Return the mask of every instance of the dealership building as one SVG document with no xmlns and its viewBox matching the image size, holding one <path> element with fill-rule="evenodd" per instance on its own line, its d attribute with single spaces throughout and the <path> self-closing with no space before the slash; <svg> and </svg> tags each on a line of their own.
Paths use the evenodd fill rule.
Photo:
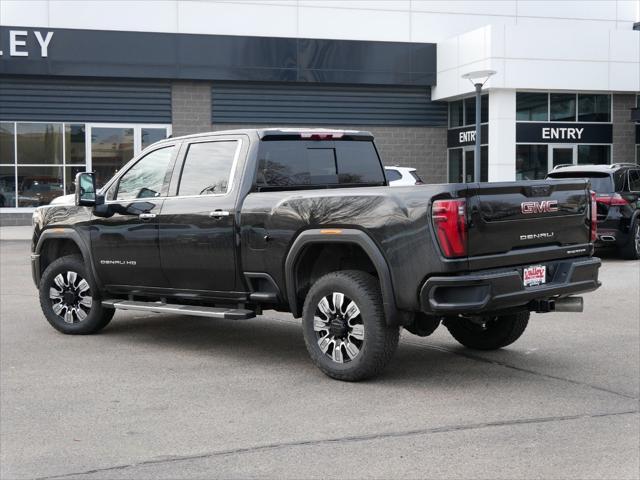
<svg viewBox="0 0 640 480">
<path fill-rule="evenodd" d="M 385 164 L 415 167 L 427 183 L 470 181 L 474 176 L 475 88 L 463 75 L 476 71 L 495 71 L 484 85 L 481 103 L 481 175 L 485 181 L 504 181 L 542 178 L 557 164 L 640 162 L 640 0 L 569 1 L 513 0 L 492 1 L 362 0 L 130 1 L 2 0 L 0 4 L 0 224 L 28 224 L 32 209 L 72 190 L 75 173 L 94 170 L 103 182 L 148 145 L 167 136 L 252 126 L 313 126 L 371 130 Z"/>
</svg>

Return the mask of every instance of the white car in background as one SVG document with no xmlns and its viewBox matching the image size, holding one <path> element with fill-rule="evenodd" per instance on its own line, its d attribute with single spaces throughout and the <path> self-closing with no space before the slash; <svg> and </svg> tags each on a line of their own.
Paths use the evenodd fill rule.
<svg viewBox="0 0 640 480">
<path fill-rule="evenodd" d="M 403 186 L 420 185 L 424 183 L 417 173 L 415 168 L 392 166 L 385 166 L 385 173 L 390 186 L 396 187 L 397 186 Z"/>
</svg>

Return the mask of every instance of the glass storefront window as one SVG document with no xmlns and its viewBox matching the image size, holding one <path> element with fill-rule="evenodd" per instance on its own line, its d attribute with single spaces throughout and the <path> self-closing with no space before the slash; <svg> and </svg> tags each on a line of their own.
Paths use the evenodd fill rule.
<svg viewBox="0 0 640 480">
<path fill-rule="evenodd" d="M 472 97 L 464 99 L 464 125 L 474 125 L 476 120 L 475 117 L 475 97 Z M 485 123 L 488 122 L 488 112 L 489 106 L 488 95 L 481 95 L 481 123 Z"/>
<path fill-rule="evenodd" d="M 516 145 L 516 180 L 527 180 L 544 179 L 548 171 L 548 145 Z"/>
<path fill-rule="evenodd" d="M 516 95 L 516 121 L 548 121 L 548 93 L 540 93 L 518 92 Z"/>
<path fill-rule="evenodd" d="M 449 105 L 449 126 L 452 128 L 459 127 L 464 125 L 463 112 L 463 104 L 462 100 L 458 101 L 452 102 Z"/>
<path fill-rule="evenodd" d="M 85 125 L 81 124 L 65 124 L 65 162 L 68 164 L 85 164 L 86 160 L 85 135 Z"/>
<path fill-rule="evenodd" d="M 576 94 L 552 93 L 550 95 L 550 121 L 576 121 Z"/>
<path fill-rule="evenodd" d="M 464 98 L 465 121 L 465 125 L 475 125 L 475 98 Z"/>
<path fill-rule="evenodd" d="M 448 172 L 448 179 L 449 183 L 468 183 L 474 181 L 474 171 L 475 167 L 474 162 L 474 148 L 459 148 L 449 149 Z M 484 182 L 488 181 L 488 146 L 481 146 L 481 181 Z"/>
<path fill-rule="evenodd" d="M 91 137 L 92 168 L 96 173 L 96 186 L 100 188 L 123 166 L 134 156 L 134 128 L 96 127 L 91 128 Z"/>
<path fill-rule="evenodd" d="M 0 164 L 13 164 L 14 162 L 15 151 L 14 146 L 14 124 L 7 122 L 0 122 Z"/>
<path fill-rule="evenodd" d="M 578 164 L 610 164 L 610 159 L 611 149 L 610 145 L 578 145 Z"/>
<path fill-rule="evenodd" d="M 168 126 L 158 125 L 132 125 L 119 126 L 104 124 L 53 122 L 0 122 L 0 208 L 31 208 L 47 204 L 56 197 L 74 193 L 75 174 L 90 169 L 97 171 L 98 182 L 106 182 L 138 152 L 148 146 L 168 136 Z"/>
<path fill-rule="evenodd" d="M 13 166 L 0 165 L 0 207 L 15 207 L 15 192 L 16 188 L 15 181 L 15 167 Z"/>
<path fill-rule="evenodd" d="M 18 164 L 62 164 L 62 123 L 17 123 L 17 160 Z"/>
<path fill-rule="evenodd" d="M 86 171 L 86 167 L 84 165 L 80 166 L 69 166 L 65 167 L 65 194 L 73 194 L 75 191 L 75 178 L 77 173 Z"/>
<path fill-rule="evenodd" d="M 63 185 L 63 168 L 55 166 L 23 167 L 19 166 L 17 178 L 18 207 L 35 207 L 48 204 L 55 198 L 64 194 Z"/>
<path fill-rule="evenodd" d="M 167 132 L 166 128 L 141 128 L 141 134 L 142 150 L 154 143 L 167 138 Z"/>
<path fill-rule="evenodd" d="M 448 183 L 463 183 L 463 161 L 462 163 L 463 149 L 461 148 L 454 149 L 449 149 L 449 156 Z"/>
<path fill-rule="evenodd" d="M 603 94 L 578 94 L 578 121 L 589 122 L 611 122 L 611 95 Z"/>
<path fill-rule="evenodd" d="M 488 121 L 489 109 L 489 99 L 488 95 L 482 95 L 481 98 L 481 123 L 487 123 Z"/>
</svg>

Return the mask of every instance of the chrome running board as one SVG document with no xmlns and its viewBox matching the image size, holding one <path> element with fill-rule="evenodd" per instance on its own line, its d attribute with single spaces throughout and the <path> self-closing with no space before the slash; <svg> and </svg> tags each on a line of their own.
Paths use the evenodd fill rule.
<svg viewBox="0 0 640 480">
<path fill-rule="evenodd" d="M 122 310 L 127 310 L 144 311 L 158 313 L 170 313 L 214 318 L 240 320 L 253 318 L 257 315 L 254 310 L 198 306 L 171 304 L 160 302 L 147 302 L 127 300 L 111 299 L 101 301 L 104 307 Z"/>
</svg>

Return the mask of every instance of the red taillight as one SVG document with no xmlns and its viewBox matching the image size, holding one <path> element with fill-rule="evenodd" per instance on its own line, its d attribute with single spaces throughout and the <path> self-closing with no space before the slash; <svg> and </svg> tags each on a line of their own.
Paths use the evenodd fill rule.
<svg viewBox="0 0 640 480">
<path fill-rule="evenodd" d="M 590 213 L 591 221 L 590 236 L 591 242 L 596 241 L 597 237 L 597 199 L 595 191 L 591 191 L 591 209 Z"/>
<path fill-rule="evenodd" d="M 466 209 L 466 203 L 465 199 L 454 199 L 450 200 L 438 200 L 433 203 L 432 214 L 433 223 L 441 250 L 445 257 L 452 258 L 466 256 L 467 252 L 467 232 Z"/>
<path fill-rule="evenodd" d="M 596 196 L 596 202 L 606 205 L 611 206 L 624 206 L 629 204 L 620 194 L 616 193 L 609 195 L 600 195 Z"/>
</svg>

